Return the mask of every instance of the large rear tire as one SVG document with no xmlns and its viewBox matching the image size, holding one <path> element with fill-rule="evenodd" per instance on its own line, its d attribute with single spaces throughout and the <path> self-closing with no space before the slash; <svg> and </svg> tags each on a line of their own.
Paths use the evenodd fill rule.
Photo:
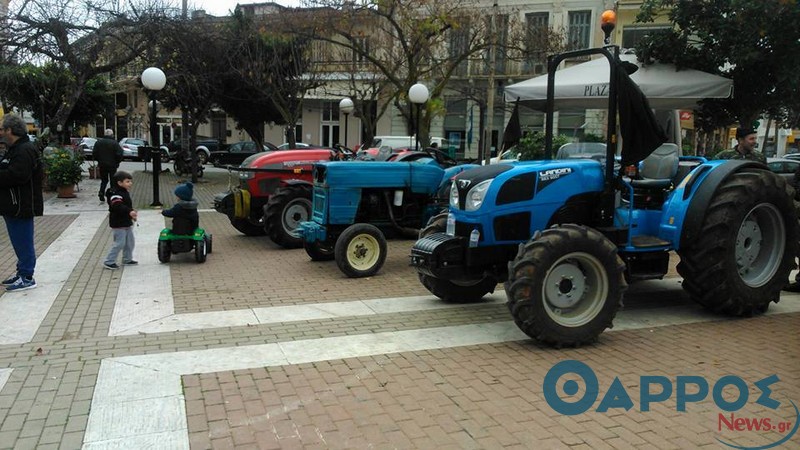
<svg viewBox="0 0 800 450">
<path fill-rule="evenodd" d="M 253 223 L 246 219 L 236 218 L 231 218 L 230 221 L 233 227 L 238 231 L 248 236 L 262 236 L 266 234 L 263 226 Z"/>
<path fill-rule="evenodd" d="M 766 311 L 770 303 L 779 300 L 780 291 L 787 282 L 797 252 L 798 224 L 792 199 L 793 191 L 782 178 L 766 170 L 749 169 L 733 174 L 718 187 L 706 211 L 699 238 L 678 250 L 681 260 L 677 267 L 679 274 L 684 278 L 683 287 L 695 301 L 715 312 L 741 316 L 748 316 Z"/>
<path fill-rule="evenodd" d="M 494 291 L 497 285 L 497 281 L 493 278 L 487 277 L 475 280 L 463 281 L 454 281 L 437 278 L 426 274 L 418 273 L 419 280 L 432 294 L 449 303 L 469 303 L 476 302 L 482 299 L 485 295 Z M 431 234 L 438 232 L 443 232 L 446 230 L 447 212 L 432 217 L 425 228 L 420 231 L 419 238 L 423 238 Z"/>
<path fill-rule="evenodd" d="M 303 246 L 303 238 L 297 231 L 301 222 L 310 220 L 312 207 L 311 200 L 312 196 L 311 185 L 295 185 L 277 189 L 275 193 L 271 195 L 268 202 L 264 208 L 264 220 L 266 232 L 275 243 L 285 248 L 298 248 Z"/>
<path fill-rule="evenodd" d="M 382 232 L 376 227 L 370 224 L 357 223 L 346 228 L 336 241 L 335 248 L 335 259 L 340 270 L 346 275 L 351 278 L 369 277 L 377 273 L 384 264 L 387 252 L 387 242 Z"/>
<path fill-rule="evenodd" d="M 618 255 L 616 246 L 596 230 L 572 224 L 566 224 L 537 233 L 528 243 L 521 246 L 517 256 L 510 265 L 509 278 L 505 285 L 508 298 L 508 307 L 518 327 L 529 336 L 541 342 L 558 347 L 577 346 L 594 342 L 605 329 L 612 327 L 612 322 L 622 302 L 623 293 L 627 287 L 624 277 L 625 264 Z"/>
</svg>

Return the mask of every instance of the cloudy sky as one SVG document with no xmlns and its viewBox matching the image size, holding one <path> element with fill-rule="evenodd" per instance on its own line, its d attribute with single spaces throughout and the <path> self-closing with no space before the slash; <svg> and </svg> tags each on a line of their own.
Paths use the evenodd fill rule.
<svg viewBox="0 0 800 450">
<path fill-rule="evenodd" d="M 229 11 L 233 10 L 237 4 L 263 3 L 266 1 L 246 0 L 189 0 L 189 4 L 195 6 L 195 9 L 203 9 L 209 14 L 217 16 L 221 16 L 228 15 Z M 299 6 L 302 0 L 271 0 L 272 2 L 286 6 Z M 182 4 L 181 0 L 172 0 L 178 5 Z"/>
</svg>

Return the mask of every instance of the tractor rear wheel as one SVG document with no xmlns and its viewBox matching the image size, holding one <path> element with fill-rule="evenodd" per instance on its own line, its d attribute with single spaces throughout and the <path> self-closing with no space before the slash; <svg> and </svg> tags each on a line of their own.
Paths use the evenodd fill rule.
<svg viewBox="0 0 800 450">
<path fill-rule="evenodd" d="M 203 240 L 199 240 L 195 241 L 195 258 L 198 263 L 205 263 L 207 256 L 207 251 L 206 242 L 203 238 Z"/>
<path fill-rule="evenodd" d="M 264 227 L 253 223 L 246 219 L 238 218 L 231 218 L 230 221 L 233 227 L 238 231 L 248 236 L 261 236 L 266 234 Z"/>
<path fill-rule="evenodd" d="M 387 252 L 387 242 L 382 232 L 376 227 L 370 224 L 357 223 L 346 228 L 336 241 L 335 248 L 335 259 L 340 270 L 346 275 L 351 278 L 369 277 L 378 272 L 384 264 Z"/>
<path fill-rule="evenodd" d="M 715 312 L 741 316 L 748 316 L 766 311 L 770 303 L 779 300 L 780 291 L 787 282 L 797 251 L 798 223 L 793 204 L 793 192 L 784 179 L 766 170 L 749 169 L 732 175 L 719 186 L 707 209 L 698 239 L 678 250 L 681 260 L 677 267 L 679 274 L 684 278 L 683 287 L 695 301 Z"/>
<path fill-rule="evenodd" d="M 625 264 L 618 255 L 616 246 L 599 232 L 593 229 L 572 224 L 566 224 L 537 233 L 528 243 L 521 247 L 517 256 L 510 265 L 509 278 L 505 285 L 509 308 L 518 327 L 529 336 L 541 342 L 558 347 L 569 346 L 578 346 L 596 341 L 599 335 L 607 328 L 612 327 L 612 322 L 622 302 L 623 293 L 627 287 L 624 277 Z"/>
<path fill-rule="evenodd" d="M 158 240 L 158 258 L 161 263 L 169 263 L 171 256 L 171 246 L 169 241 L 165 240 Z"/>
<path fill-rule="evenodd" d="M 311 220 L 311 185 L 296 185 L 277 189 L 275 193 L 271 195 L 264 209 L 264 220 L 266 232 L 275 243 L 285 248 L 298 248 L 303 246 L 303 238 L 297 232 L 300 222 Z"/>
<path fill-rule="evenodd" d="M 493 278 L 487 277 L 475 280 L 463 281 L 456 281 L 441 279 L 424 274 L 418 273 L 419 280 L 430 292 L 444 301 L 450 303 L 467 303 L 476 302 L 482 299 L 485 295 L 494 291 L 497 285 L 497 281 Z M 437 232 L 442 232 L 446 231 L 447 212 L 432 217 L 425 228 L 420 231 L 419 238 L 422 238 Z"/>
<path fill-rule="evenodd" d="M 306 252 L 312 261 L 332 261 L 335 257 L 334 245 L 318 241 L 311 242 L 303 241 L 303 246 Z"/>
</svg>

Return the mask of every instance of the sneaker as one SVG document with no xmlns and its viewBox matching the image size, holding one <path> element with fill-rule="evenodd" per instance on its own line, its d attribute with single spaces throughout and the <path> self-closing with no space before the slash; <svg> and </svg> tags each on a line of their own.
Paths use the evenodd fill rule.
<svg viewBox="0 0 800 450">
<path fill-rule="evenodd" d="M 5 286 L 9 286 L 14 284 L 20 277 L 19 275 L 15 275 L 11 277 L 2 281 L 2 285 Z"/>
<path fill-rule="evenodd" d="M 6 287 L 6 292 L 19 291 L 26 290 L 34 288 L 38 286 L 33 278 L 19 277 L 14 283 Z"/>
<path fill-rule="evenodd" d="M 123 262 L 123 265 L 138 265 L 138 261 L 134 260 L 130 260 L 130 261 Z"/>
<path fill-rule="evenodd" d="M 115 270 L 119 269 L 119 265 L 118 265 L 115 263 L 103 263 L 104 268 L 111 270 Z"/>
<path fill-rule="evenodd" d="M 98 193 L 98 197 L 100 201 L 101 202 L 105 202 L 105 198 L 104 194 L 100 193 L 99 195 Z"/>
</svg>

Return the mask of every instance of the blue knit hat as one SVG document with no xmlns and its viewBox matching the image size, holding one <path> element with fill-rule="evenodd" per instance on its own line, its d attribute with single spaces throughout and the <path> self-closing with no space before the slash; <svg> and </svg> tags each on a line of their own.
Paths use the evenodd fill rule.
<svg viewBox="0 0 800 450">
<path fill-rule="evenodd" d="M 190 181 L 185 183 L 177 186 L 174 191 L 175 195 L 181 200 L 188 201 L 192 200 L 193 196 L 193 185 Z"/>
</svg>

